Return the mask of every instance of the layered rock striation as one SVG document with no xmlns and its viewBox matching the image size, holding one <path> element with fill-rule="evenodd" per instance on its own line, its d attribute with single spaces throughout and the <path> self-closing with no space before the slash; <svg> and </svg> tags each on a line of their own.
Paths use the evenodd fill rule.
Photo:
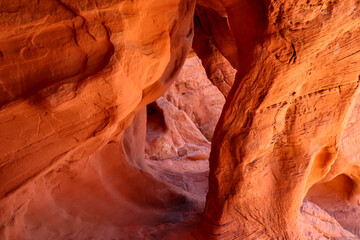
<svg viewBox="0 0 360 240">
<path fill-rule="evenodd" d="M 129 134 L 124 132 L 132 122 L 135 114 L 164 93 L 179 72 L 192 44 L 195 0 L 178 0 L 162 2 L 154 1 L 63 1 L 45 0 L 41 1 L 1 1 L 0 6 L 0 122 L 1 126 L 0 137 L 0 239 L 81 239 L 140 238 L 151 234 L 151 230 L 139 230 L 138 226 L 157 225 L 166 222 L 179 221 L 179 211 L 189 200 L 177 191 L 148 173 L 144 161 L 146 111 L 143 109 Z"/>
</svg>

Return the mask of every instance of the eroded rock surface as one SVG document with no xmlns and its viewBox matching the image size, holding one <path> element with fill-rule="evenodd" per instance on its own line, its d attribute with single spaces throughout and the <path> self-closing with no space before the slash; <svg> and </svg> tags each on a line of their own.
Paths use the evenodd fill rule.
<svg viewBox="0 0 360 240">
<path fill-rule="evenodd" d="M 230 26 L 237 44 L 238 56 L 237 78 L 234 84 L 235 90 L 230 93 L 213 139 L 213 143 L 210 161 L 209 191 L 203 222 L 196 237 L 206 239 L 307 239 L 298 222 L 300 206 L 308 190 L 327 175 L 340 154 L 339 150 L 343 133 L 347 125 L 358 95 L 360 60 L 358 46 L 360 41 L 359 16 L 360 7 L 357 1 L 249 1 L 223 0 L 224 5 L 229 17 Z M 354 219 L 355 215 L 348 215 L 349 219 Z"/>
<path fill-rule="evenodd" d="M 193 160 L 200 159 L 204 160 L 208 159 L 210 150 L 210 142 L 206 139 L 184 111 L 182 111 L 177 108 L 170 102 L 163 97 L 160 97 L 156 102 L 148 106 L 147 130 L 146 139 L 146 147 L 145 152 L 150 159 L 156 160 L 175 159 L 173 158 L 185 157 L 195 159 Z"/>
<path fill-rule="evenodd" d="M 195 56 L 187 59 L 176 81 L 170 87 L 164 95 L 171 102 L 179 109 L 185 111 L 185 112 L 195 124 L 206 138 L 211 141 L 214 131 L 222 110 L 225 100 L 223 95 L 208 79 L 204 69 L 201 64 L 201 60 Z"/>
<path fill-rule="evenodd" d="M 358 98 L 342 137 L 338 155 L 334 163 L 324 179 L 312 186 L 307 195 L 306 198 L 314 202 L 323 209 L 336 218 L 336 219 L 342 226 L 358 236 L 360 236 L 360 191 L 359 186 L 360 180 L 359 169 L 360 171 L 359 148 L 359 136 L 360 98 Z"/>
<path fill-rule="evenodd" d="M 194 18 L 194 35 L 193 48 L 197 55 L 202 60 L 202 64 L 206 71 L 208 77 L 213 84 L 222 92 L 226 98 L 234 82 L 237 64 L 237 50 L 235 42 L 229 26 L 227 16 L 225 10 L 221 4 L 219 7 L 219 2 L 214 1 L 205 3 L 206 2 L 198 1 Z"/>
<path fill-rule="evenodd" d="M 148 174 L 142 161 L 145 141 L 145 119 L 141 127 L 131 130 L 135 135 L 124 139 L 124 131 L 130 124 L 135 114 L 142 108 L 162 95 L 177 75 L 189 51 L 192 42 L 195 1 L 189 0 L 159 1 L 60 1 L 46 0 L 42 1 L 1 1 L 0 6 L 0 128 L 0 239 L 83 239 L 138 238 L 151 233 L 145 230 L 142 234 L 136 226 L 147 221 L 155 225 L 179 218 L 162 213 L 160 209 L 188 202 L 185 197 Z M 152 187 L 145 190 L 147 183 Z"/>
<path fill-rule="evenodd" d="M 300 215 L 299 224 L 307 240 L 308 239 L 344 239 L 349 240 L 354 239 L 358 239 L 358 237 L 352 233 L 346 230 L 331 216 L 326 212 L 313 203 L 308 201 L 304 201 L 300 209 Z"/>
<path fill-rule="evenodd" d="M 180 68 L 187 55 L 191 43 L 192 21 L 194 1 L 170 1 L 160 5 L 149 2 L 126 3 L 122 1 L 108 1 L 98 5 L 91 1 L 65 2 L 48 0 L 40 3 L 31 0 L 21 5 L 15 3 L 2 5 L 1 21 L 2 31 L 0 48 L 2 53 L 1 58 L 1 82 L 3 103 L 13 101 L 1 109 L 0 120 L 2 126 L 1 141 L 7 144 L 1 144 L 1 196 L 6 195 L 60 159 L 71 158 L 78 159 L 85 152 L 89 151 L 85 145 L 93 144 L 93 151 L 97 150 L 114 136 L 124 130 L 134 113 L 156 98 L 164 91 Z M 29 60 L 21 54 L 27 51 L 27 46 L 34 49 Z M 39 160 L 33 161 L 37 156 L 42 156 Z M 29 96 L 33 96 L 24 100 L 18 99 Z"/>
<path fill-rule="evenodd" d="M 360 3 L 356 0 L 330 1 L 295 0 L 225 0 L 197 1 L 189 0 L 156 1 L 152 0 L 125 1 L 115 0 L 97 1 L 44 0 L 40 1 L 1 1 L 0 9 L 0 239 L 7 239 L 187 239 L 356 239 L 360 234 L 358 136 L 360 53 Z M 205 68 L 208 77 L 227 99 L 212 141 L 209 182 L 205 211 L 201 216 L 207 190 L 208 165 L 206 161 L 214 122 L 206 118 L 211 111 L 208 100 L 198 100 L 214 91 L 198 90 L 196 97 L 182 96 L 195 82 L 180 78 L 176 85 L 146 110 L 145 106 L 164 94 L 174 80 L 186 59 L 191 45 Z M 214 114 L 218 116 L 219 105 L 216 100 Z"/>
</svg>

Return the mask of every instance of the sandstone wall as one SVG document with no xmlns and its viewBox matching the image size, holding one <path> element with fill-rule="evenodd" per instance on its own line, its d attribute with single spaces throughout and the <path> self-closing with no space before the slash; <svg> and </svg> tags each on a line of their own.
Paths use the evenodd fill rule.
<svg viewBox="0 0 360 240">
<path fill-rule="evenodd" d="M 306 239 L 305 234 L 298 225 L 299 209 L 308 190 L 327 175 L 332 167 L 339 160 L 341 140 L 357 99 L 359 82 L 360 60 L 358 47 L 360 42 L 359 21 L 359 5 L 357 1 L 247 1 L 223 0 L 233 34 L 237 43 L 238 55 L 237 77 L 224 109 L 214 136 L 210 162 L 209 190 L 203 223 L 199 228 L 200 236 L 205 239 Z M 344 174 L 353 181 L 359 182 L 353 173 L 349 175 Z M 357 210 L 355 215 L 347 216 L 351 219 L 356 219 Z M 342 173 L 337 170 L 336 175 Z"/>
<path fill-rule="evenodd" d="M 92 1 L 49 0 L 11 1 L 0 1 L 0 239 L 8 239 L 193 239 L 356 239 L 359 235 L 359 188 L 358 131 L 360 55 L 360 3 L 356 0 L 331 1 L 295 0 L 218 0 L 204 1 L 184 0 L 155 1 L 151 0 L 123 1 L 118 0 Z M 155 157 L 159 164 L 144 158 L 147 119 L 145 106 L 164 94 L 179 73 L 191 46 L 200 58 L 208 77 L 227 99 L 213 138 L 210 159 L 209 187 L 204 213 L 200 216 L 206 190 L 206 161 L 186 163 L 183 159 L 204 160 L 209 144 L 192 121 L 201 125 L 205 116 L 197 120 L 187 116 L 164 98 L 159 99 L 155 105 L 164 113 L 153 121 L 153 137 L 165 127 L 164 138 L 175 150 L 168 155 Z M 196 143 L 193 156 L 185 142 L 186 138 Z M 173 164 L 168 156 L 182 158 Z"/>
<path fill-rule="evenodd" d="M 0 1 L 0 143 L 0 239 L 87 239 L 91 237 L 108 239 L 115 236 L 125 228 L 141 218 L 136 213 L 148 215 L 140 209 L 150 205 L 167 208 L 165 202 L 176 199 L 177 194 L 173 193 L 165 200 L 169 188 L 141 170 L 143 158 L 139 159 L 145 139 L 140 133 L 145 123 L 136 130 L 140 135 L 132 136 L 123 142 L 124 131 L 130 124 L 136 112 L 163 94 L 178 73 L 189 51 L 192 41 L 195 0 L 150 1 L 68 1 L 45 0 L 41 1 Z M 134 185 L 148 183 L 157 189 L 164 189 L 165 196 L 156 192 L 138 194 L 128 184 L 131 178 Z M 139 147 L 139 151 L 129 149 L 130 138 Z M 123 236 L 134 230 L 133 225 Z M 108 224 L 118 227 L 103 227 Z"/>
</svg>

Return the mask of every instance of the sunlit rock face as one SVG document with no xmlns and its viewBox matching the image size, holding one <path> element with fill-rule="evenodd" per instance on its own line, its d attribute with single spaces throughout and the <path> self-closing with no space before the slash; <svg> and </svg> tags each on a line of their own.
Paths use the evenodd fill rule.
<svg viewBox="0 0 360 240">
<path fill-rule="evenodd" d="M 166 208 L 176 212 L 171 206 L 188 202 L 183 195 L 176 193 L 150 175 L 145 173 L 143 161 L 146 115 L 130 137 L 123 131 L 130 125 L 135 114 L 163 94 L 179 72 L 192 44 L 195 0 L 151 1 L 61 1 L 46 0 L 42 1 L 1 1 L 0 6 L 0 121 L 1 125 L 0 138 L 0 239 L 85 239 L 138 238 L 151 232 L 139 233 L 136 226 L 147 221 L 155 225 L 161 222 L 171 222 L 179 218 L 162 213 L 152 214 Z M 147 185 L 152 186 L 144 190 L 136 190 L 137 186 Z"/>
<path fill-rule="evenodd" d="M 345 229 L 339 224 L 334 217 L 330 215 L 326 212 L 313 203 L 308 201 L 304 201 L 302 206 L 300 209 L 299 225 L 304 235 L 305 239 L 359 239 L 356 235 L 349 231 Z"/>
<path fill-rule="evenodd" d="M 148 110 L 146 144 L 146 153 L 151 160 L 159 160 L 172 159 L 182 157 L 190 157 L 195 160 L 200 159 L 207 160 L 209 157 L 210 147 L 210 143 L 203 135 L 185 112 L 178 109 L 170 102 L 163 97 L 160 97 L 156 102 L 148 106 Z"/>
<path fill-rule="evenodd" d="M 336 160 L 327 174 L 325 178 L 312 186 L 307 194 L 306 198 L 315 203 L 330 214 L 335 217 L 342 226 L 358 236 L 360 236 L 360 190 L 359 186 L 360 180 L 359 139 L 360 98 L 358 96 L 356 103 L 343 134 L 339 148 L 339 152 Z"/>
<path fill-rule="evenodd" d="M 315 199 L 318 204 L 326 209 L 349 231 L 358 235 L 358 188 L 359 184 L 356 149 L 351 147 L 357 140 L 356 124 L 350 120 L 358 94 L 360 67 L 360 53 L 358 48 L 360 41 L 360 7 L 358 1 L 257 1 L 223 0 L 228 15 L 231 29 L 237 44 L 238 54 L 237 78 L 229 95 L 214 135 L 210 163 L 209 189 L 204 217 L 197 233 L 197 238 L 210 239 L 315 239 L 304 231 L 299 223 L 301 205 L 310 188 L 309 199 Z M 335 202 L 339 205 L 351 203 L 351 205 L 332 208 L 330 204 L 321 204 L 322 196 L 321 192 L 325 193 L 326 202 Z M 350 146 L 351 151 L 343 154 L 342 150 L 348 151 Z M 313 232 L 319 231 L 315 224 Z"/>
<path fill-rule="evenodd" d="M 178 108 L 186 113 L 205 137 L 210 141 L 211 141 L 216 125 L 221 113 L 225 100 L 223 94 L 212 83 L 207 77 L 205 70 L 202 66 L 202 62 L 198 57 L 194 56 L 187 59 L 178 77 L 174 83 L 166 92 L 164 96 Z"/>
<path fill-rule="evenodd" d="M 360 6 L 357 0 L 330 1 L 294 0 L 223 0 L 115 1 L 32 0 L 28 1 L 1 1 L 0 9 L 0 239 L 59 239 L 187 239 L 357 239 L 360 235 L 360 183 L 358 139 L 360 52 Z M 171 88 L 187 57 L 191 46 L 198 57 L 189 58 L 178 80 Z M 211 139 L 210 173 L 207 158 Z M 226 98 L 226 102 L 221 117 L 219 111 Z M 220 91 L 209 85 L 209 79 Z"/>
</svg>

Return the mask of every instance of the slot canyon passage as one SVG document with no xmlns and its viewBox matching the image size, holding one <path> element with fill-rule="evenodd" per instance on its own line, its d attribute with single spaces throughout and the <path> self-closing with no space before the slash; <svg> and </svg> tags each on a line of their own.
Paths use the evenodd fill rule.
<svg viewBox="0 0 360 240">
<path fill-rule="evenodd" d="M 360 239 L 360 233 L 360 4 L 358 0 L 139 0 L 0 0 L 0 240 L 39 240 L 188 239 L 287 239 L 291 240 L 320 239 Z"/>
</svg>

